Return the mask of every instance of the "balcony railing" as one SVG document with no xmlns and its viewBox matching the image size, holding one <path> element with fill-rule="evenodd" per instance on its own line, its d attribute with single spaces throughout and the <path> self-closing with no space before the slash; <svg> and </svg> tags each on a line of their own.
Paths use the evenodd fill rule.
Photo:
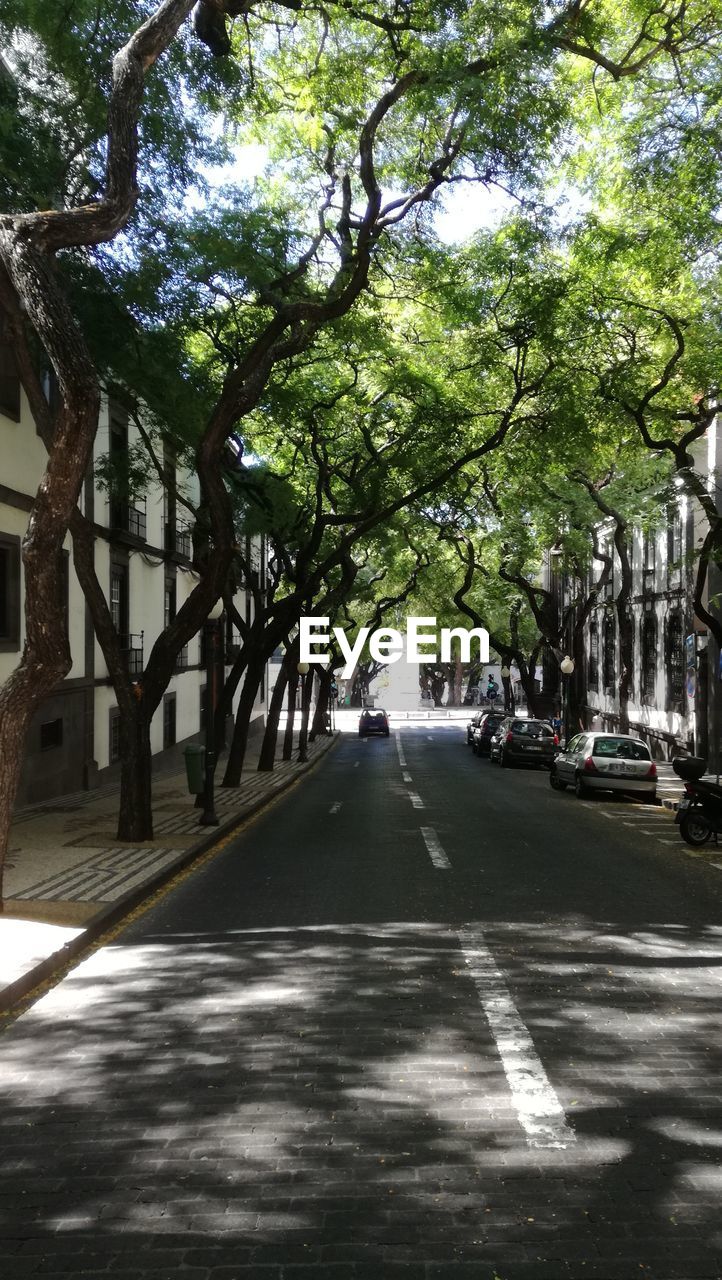
<svg viewBox="0 0 722 1280">
<path fill-rule="evenodd" d="M 182 524 L 174 527 L 171 523 L 166 522 L 164 528 L 164 546 L 166 551 L 172 552 L 190 559 L 192 554 L 192 543 L 190 527 Z"/>
<path fill-rule="evenodd" d="M 188 667 L 189 658 L 188 653 L 188 645 L 185 645 L 179 652 L 176 658 L 175 669 L 178 671 L 186 670 Z"/>
<path fill-rule="evenodd" d="M 124 654 L 129 675 L 134 676 L 142 674 L 144 665 L 143 654 L 143 642 L 144 632 L 137 634 L 128 634 L 121 637 L 121 647 Z"/>
<path fill-rule="evenodd" d="M 145 541 L 147 532 L 146 510 L 113 499 L 110 504 L 110 525 L 113 529 L 126 532 L 139 539 Z"/>
</svg>

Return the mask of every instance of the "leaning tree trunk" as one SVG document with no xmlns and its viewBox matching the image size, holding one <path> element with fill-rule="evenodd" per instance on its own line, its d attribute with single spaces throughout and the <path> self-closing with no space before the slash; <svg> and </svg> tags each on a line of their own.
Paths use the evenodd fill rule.
<svg viewBox="0 0 722 1280">
<path fill-rule="evenodd" d="M 248 665 L 236 715 L 232 742 L 222 783 L 222 787 L 236 787 L 240 785 L 247 747 L 250 722 L 257 694 L 263 675 L 264 663 L 254 658 Z"/>
<path fill-rule="evenodd" d="M 327 717 L 329 705 L 330 691 L 333 673 L 331 668 L 318 670 L 319 684 L 319 691 L 313 720 L 308 740 L 313 742 L 318 735 L 327 733 Z"/>
<path fill-rule="evenodd" d="M 296 663 L 293 663 L 288 679 L 287 692 L 287 719 L 284 736 L 282 757 L 284 761 L 291 761 L 293 752 L 293 741 L 298 683 L 299 679 Z"/>
<path fill-rule="evenodd" d="M 283 702 L 288 682 L 288 670 L 284 659 L 279 671 L 269 706 L 268 717 L 257 768 L 261 771 L 270 771 L 274 770 L 280 716 L 283 706 Z"/>
</svg>

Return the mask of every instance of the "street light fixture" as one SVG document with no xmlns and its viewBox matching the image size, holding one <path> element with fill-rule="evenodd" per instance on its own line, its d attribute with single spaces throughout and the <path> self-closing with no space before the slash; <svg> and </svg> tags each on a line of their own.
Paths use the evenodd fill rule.
<svg viewBox="0 0 722 1280">
<path fill-rule="evenodd" d="M 308 708 L 306 702 L 306 680 L 309 670 L 309 663 L 301 661 L 297 663 L 297 670 L 301 680 L 301 708 L 302 714 L 299 738 L 299 754 L 298 758 L 299 762 L 306 762 L 308 758 L 307 751 L 308 725 Z"/>
<path fill-rule="evenodd" d="M 199 819 L 200 825 L 220 825 L 215 810 L 214 781 L 216 760 L 215 755 L 215 712 L 218 695 L 217 685 L 219 668 L 219 657 L 221 634 L 220 620 L 223 614 L 223 599 L 218 599 L 209 612 L 204 628 L 206 669 L 205 746 L 205 768 L 203 802 L 203 809 Z"/>
</svg>

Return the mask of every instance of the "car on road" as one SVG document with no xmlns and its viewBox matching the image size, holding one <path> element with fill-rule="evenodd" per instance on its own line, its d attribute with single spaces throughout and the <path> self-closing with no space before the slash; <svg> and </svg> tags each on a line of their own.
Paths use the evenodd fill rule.
<svg viewBox="0 0 722 1280">
<path fill-rule="evenodd" d="M 377 733 L 382 735 L 388 737 L 390 732 L 388 716 L 386 711 L 380 708 L 372 709 L 367 708 L 362 713 L 359 719 L 359 723 L 358 732 L 360 737 L 365 737 L 370 734 Z"/>
<path fill-rule="evenodd" d="M 550 774 L 550 784 L 556 790 L 563 790 L 571 785 L 580 799 L 594 791 L 602 790 L 643 796 L 652 802 L 656 800 L 657 769 L 647 745 L 640 739 L 633 736 L 607 732 L 585 732 L 575 735 L 556 756 Z"/>
<path fill-rule="evenodd" d="M 503 767 L 511 767 L 521 763 L 550 768 L 558 749 L 558 737 L 547 723 L 540 720 L 505 717 L 490 739 L 490 759 L 497 762 Z"/>
<path fill-rule="evenodd" d="M 479 725 L 486 712 L 481 710 L 476 712 L 467 724 L 466 735 L 466 741 L 468 745 L 472 745 L 474 732 Z"/>
<path fill-rule="evenodd" d="M 472 733 L 472 750 L 475 755 L 480 756 L 489 755 L 491 739 L 505 717 L 500 713 L 486 711 L 479 716 L 479 721 Z"/>
</svg>

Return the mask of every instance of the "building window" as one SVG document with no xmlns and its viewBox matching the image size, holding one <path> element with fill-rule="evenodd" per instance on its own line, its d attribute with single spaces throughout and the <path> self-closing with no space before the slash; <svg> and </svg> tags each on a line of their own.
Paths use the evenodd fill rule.
<svg viewBox="0 0 722 1280">
<path fill-rule="evenodd" d="M 121 719 L 120 713 L 118 708 L 113 708 L 109 714 L 109 763 L 113 764 L 119 762 L 121 757 L 121 739 L 120 735 Z"/>
<path fill-rule="evenodd" d="M 164 628 L 167 630 L 176 617 L 176 580 L 174 574 L 166 574 L 165 581 L 164 606 Z"/>
<path fill-rule="evenodd" d="M 50 722 L 42 723 L 40 727 L 40 750 L 45 751 L 60 747 L 63 741 L 63 721 L 61 717 Z"/>
<path fill-rule="evenodd" d="M 164 695 L 163 702 L 163 748 L 167 749 L 175 745 L 176 741 L 176 695 L 172 693 Z"/>
<path fill-rule="evenodd" d="M 669 619 L 667 635 L 667 661 L 669 677 L 669 691 L 670 709 L 682 711 L 685 686 L 685 655 L 682 617 L 680 613 L 674 613 Z"/>
<path fill-rule="evenodd" d="M 643 579 L 643 591 L 645 595 L 654 592 L 655 582 L 655 575 L 656 537 L 654 532 L 649 531 L 644 534 L 643 553 L 643 571 L 642 575 Z"/>
<path fill-rule="evenodd" d="M 642 680 L 642 700 L 647 703 L 653 704 L 655 699 L 657 662 L 657 631 L 656 620 L 653 614 L 647 613 L 642 622 L 641 638 Z"/>
<path fill-rule="evenodd" d="M 0 413 L 17 422 L 20 421 L 21 400 L 20 393 L 21 385 L 14 354 L 11 344 L 2 334 L 2 316 L 0 312 Z"/>
<path fill-rule="evenodd" d="M 602 550 L 605 556 L 611 560 L 611 564 L 608 579 L 604 585 L 601 592 L 601 598 L 606 600 L 614 598 L 614 543 L 611 537 L 605 538 Z M 603 561 L 603 566 L 607 563 Z"/>
<path fill-rule="evenodd" d="M 117 634 L 121 637 L 128 637 L 128 566 L 124 564 L 112 563 L 110 578 L 110 607 L 111 617 Z"/>
<path fill-rule="evenodd" d="M 589 653 L 589 668 L 588 679 L 590 688 L 597 689 L 598 685 L 599 661 L 599 636 L 597 619 L 593 619 L 590 624 L 589 635 L 590 644 Z"/>
<path fill-rule="evenodd" d="M 20 538 L 12 536 L 0 534 L 0 652 L 14 652 L 20 649 Z"/>
<path fill-rule="evenodd" d="M 616 665 L 616 629 L 613 615 L 609 612 L 605 617 L 603 627 L 603 686 L 606 691 L 612 691 L 615 685 Z"/>
<path fill-rule="evenodd" d="M 682 561 L 684 552 L 683 545 L 683 527 L 682 514 L 679 508 L 675 508 L 670 514 L 667 532 L 667 571 L 668 587 L 671 589 L 680 588 L 682 580 Z"/>
</svg>

